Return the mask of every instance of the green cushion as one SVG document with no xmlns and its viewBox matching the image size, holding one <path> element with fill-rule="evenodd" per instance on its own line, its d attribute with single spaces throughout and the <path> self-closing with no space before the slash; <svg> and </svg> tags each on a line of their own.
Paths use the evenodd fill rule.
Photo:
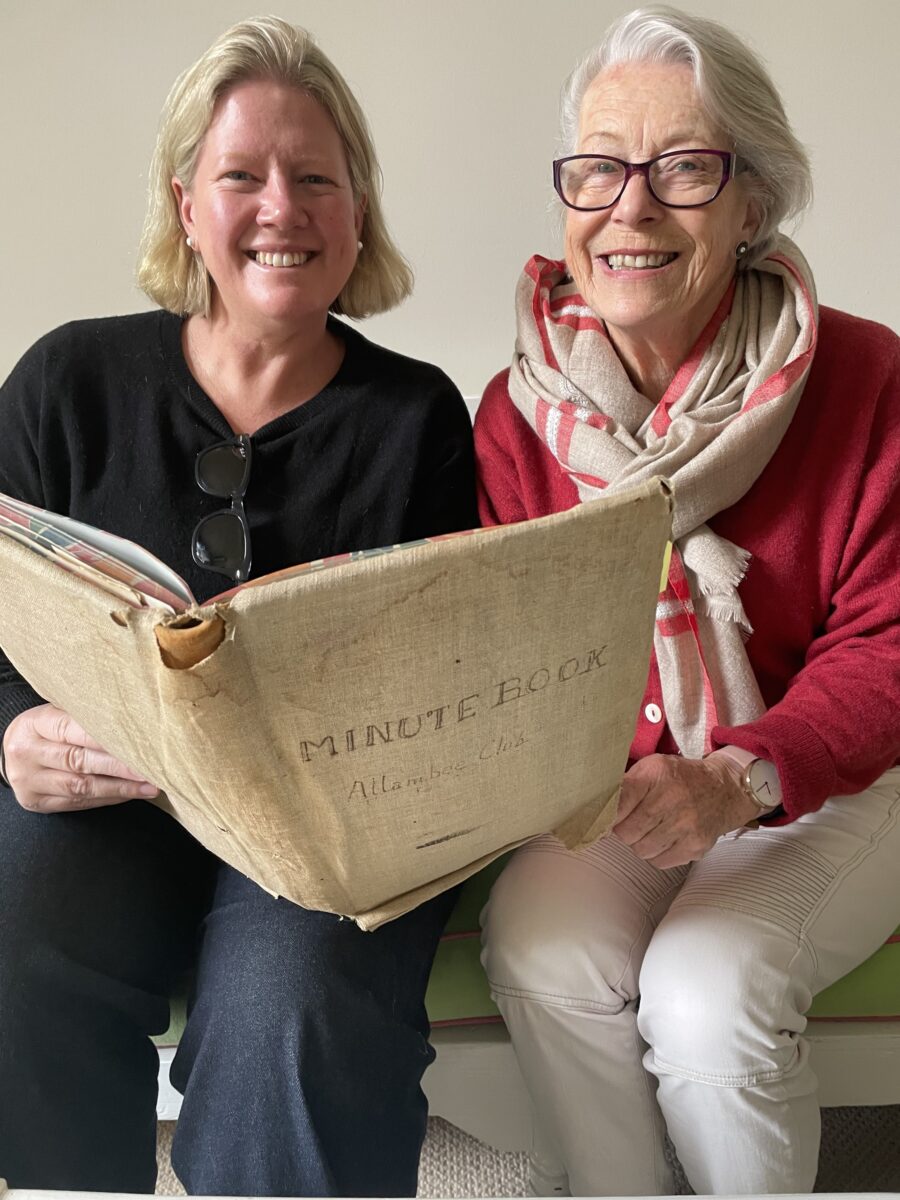
<svg viewBox="0 0 900 1200">
<path fill-rule="evenodd" d="M 487 982 L 480 965 L 479 915 L 494 881 L 506 860 L 501 859 L 466 881 L 437 951 L 426 995 L 426 1007 L 433 1026 L 500 1020 L 499 1012 L 490 997 Z M 891 939 L 869 959 L 816 997 L 809 1014 L 811 1019 L 900 1019 L 900 930 L 899 926 Z M 181 997 L 172 1003 L 172 1022 L 168 1031 L 154 1040 L 161 1045 L 176 1045 L 184 1026 L 184 1001 Z"/>
<path fill-rule="evenodd" d="M 479 963 L 480 941 L 477 933 L 442 942 L 435 961 L 426 998 L 429 1015 L 434 1026 L 468 1022 L 474 1019 L 499 1019 L 499 1013 L 490 996 L 487 982 Z M 811 1019 L 900 1019 L 900 940 L 885 945 L 869 959 L 816 997 L 809 1013 Z"/>
<path fill-rule="evenodd" d="M 433 1025 L 461 1023 L 475 1019 L 499 1019 L 499 1013 L 491 998 L 481 966 L 477 916 L 503 863 L 493 865 L 466 883 L 448 928 L 454 935 L 443 940 L 437 952 L 426 997 L 426 1005 Z M 870 958 L 816 997 L 809 1013 L 810 1019 L 900 1019 L 900 930 L 899 926 L 891 939 Z M 468 924 L 458 919 L 461 913 L 465 914 Z"/>
<path fill-rule="evenodd" d="M 900 927 L 892 938 L 873 955 L 844 977 L 816 996 L 809 1013 L 811 1019 L 900 1019 Z"/>
<path fill-rule="evenodd" d="M 184 1031 L 186 1020 L 186 1002 L 187 998 L 185 992 L 180 992 L 171 999 L 170 1006 L 170 1024 L 164 1034 L 154 1036 L 152 1040 L 159 1046 L 172 1046 L 177 1045 Z"/>
<path fill-rule="evenodd" d="M 480 914 L 495 880 L 500 874 L 509 857 L 506 853 L 466 881 L 461 890 L 457 902 L 445 928 L 445 935 L 480 931 Z"/>
<path fill-rule="evenodd" d="M 499 1012 L 489 994 L 488 983 L 480 964 L 480 937 L 477 932 L 452 937 L 442 941 L 435 958 L 426 993 L 426 1007 L 431 1024 L 436 1027 L 451 1024 L 460 1024 L 489 1019 L 500 1020 Z"/>
</svg>

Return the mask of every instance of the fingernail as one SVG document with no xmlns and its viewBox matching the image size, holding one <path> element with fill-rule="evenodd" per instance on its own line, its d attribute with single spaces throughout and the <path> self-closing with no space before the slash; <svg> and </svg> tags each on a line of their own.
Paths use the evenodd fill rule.
<svg viewBox="0 0 900 1200">
<path fill-rule="evenodd" d="M 143 783 L 139 786 L 138 791 L 139 795 L 147 797 L 151 797 L 156 796 L 159 792 L 159 788 L 151 783 Z"/>
</svg>

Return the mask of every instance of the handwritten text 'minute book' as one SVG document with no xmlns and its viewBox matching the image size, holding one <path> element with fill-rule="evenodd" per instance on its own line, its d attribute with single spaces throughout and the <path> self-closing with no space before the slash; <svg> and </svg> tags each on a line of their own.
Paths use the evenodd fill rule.
<svg viewBox="0 0 900 1200">
<path fill-rule="evenodd" d="M 487 710 L 535 698 L 548 688 L 564 685 L 606 666 L 605 655 L 608 646 L 604 645 L 578 656 L 569 658 L 553 666 L 541 666 L 519 675 L 513 675 L 493 684 L 483 691 L 472 693 L 430 708 L 418 714 L 410 714 L 356 726 L 338 734 L 326 734 L 320 740 L 304 739 L 300 741 L 301 759 L 308 763 L 323 757 L 338 757 L 363 749 L 439 733 L 478 716 Z"/>
</svg>

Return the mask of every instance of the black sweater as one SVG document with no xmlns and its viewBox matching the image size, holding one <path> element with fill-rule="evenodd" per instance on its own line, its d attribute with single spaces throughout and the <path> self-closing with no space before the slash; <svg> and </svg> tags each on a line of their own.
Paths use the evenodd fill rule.
<svg viewBox="0 0 900 1200">
<path fill-rule="evenodd" d="M 194 479 L 197 451 L 233 435 L 224 417 L 190 374 L 181 349 L 181 319 L 161 310 L 145 314 L 71 323 L 45 336 L 28 351 L 0 390 L 0 491 L 136 541 L 180 573 L 200 603 L 230 586 L 226 578 L 194 565 L 190 550 L 192 532 L 200 517 L 225 503 L 200 491 Z M 451 381 L 437 368 L 378 347 L 344 324 L 329 318 L 329 328 L 346 342 L 345 358 L 335 378 L 316 396 L 254 432 L 251 474 L 244 503 L 251 528 L 254 578 L 293 564 L 351 550 L 387 545 L 477 525 L 471 428 L 464 402 Z M 0 652 L 0 740 L 13 717 L 41 701 Z"/>
</svg>

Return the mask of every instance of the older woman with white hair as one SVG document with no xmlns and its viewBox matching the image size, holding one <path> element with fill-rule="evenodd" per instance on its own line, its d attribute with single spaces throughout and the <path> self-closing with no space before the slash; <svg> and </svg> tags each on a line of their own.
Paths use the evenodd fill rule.
<svg viewBox="0 0 900 1200">
<path fill-rule="evenodd" d="M 154 163 L 139 278 L 158 308 L 138 315 L 68 324 L 36 343 L 0 391 L 0 491 L 94 524 L 144 545 L 180 572 L 201 602 L 231 583 L 332 554 L 472 527 L 477 521 L 470 422 L 462 398 L 441 370 L 375 346 L 334 314 L 361 317 L 391 308 L 409 293 L 412 275 L 384 227 L 378 166 L 365 118 L 344 80 L 306 32 L 273 17 L 228 29 L 175 84 L 164 112 Z M 0 654 L 0 735 L 8 784 L 0 789 L 0 1169 L 12 1188 L 153 1192 L 156 1175 L 156 1054 L 149 1037 L 168 1027 L 170 993 L 187 966 L 194 966 L 194 995 L 171 1077 L 185 1097 L 172 1155 L 178 1175 L 191 1193 L 242 1195 L 414 1195 L 427 1110 L 419 1079 L 432 1057 L 423 998 L 432 956 L 454 896 L 446 894 L 370 934 L 347 921 L 275 898 L 209 854 L 163 811 L 139 800 L 158 791 L 97 745 L 67 714 L 42 701 Z"/>
<path fill-rule="evenodd" d="M 484 520 L 503 523 L 544 515 L 653 475 L 668 476 L 674 492 L 674 551 L 657 610 L 654 651 L 612 835 L 575 854 L 548 835 L 520 849 L 496 884 L 486 913 L 484 962 L 534 1103 L 540 1134 L 531 1183 L 537 1194 L 665 1194 L 674 1186 L 664 1150 L 667 1131 L 696 1193 L 809 1192 L 815 1180 L 819 1140 L 816 1084 L 803 1035 L 811 998 L 875 951 L 900 920 L 900 495 L 900 369 L 897 337 L 883 327 L 817 305 L 810 269 L 778 225 L 799 212 L 810 195 L 809 167 L 764 67 L 739 39 L 718 24 L 665 7 L 639 10 L 620 19 L 571 77 L 563 104 L 563 155 L 554 164 L 554 185 L 565 210 L 565 261 L 530 260 L 517 292 L 518 335 L 511 368 L 489 384 L 475 424 Z"/>
</svg>

